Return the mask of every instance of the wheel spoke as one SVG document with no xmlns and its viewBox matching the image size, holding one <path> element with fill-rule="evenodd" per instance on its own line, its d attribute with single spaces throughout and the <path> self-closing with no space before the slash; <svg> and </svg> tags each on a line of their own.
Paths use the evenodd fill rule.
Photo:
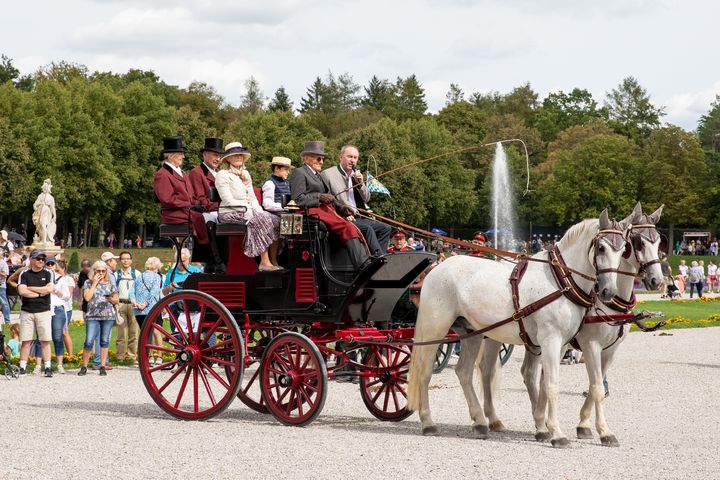
<svg viewBox="0 0 720 480">
<path fill-rule="evenodd" d="M 190 375 L 190 369 L 186 367 L 188 366 L 184 364 L 185 375 L 179 392 L 176 400 L 175 407 L 177 409 L 184 395 L 185 389 L 189 379 Z"/>
<path fill-rule="evenodd" d="M 171 377 L 165 382 L 162 387 L 160 387 L 158 391 L 162 394 L 165 389 L 173 382 L 180 373 L 182 373 L 186 366 L 182 366 L 172 373 Z M 170 364 L 174 365 L 179 363 L 177 359 L 169 363 L 157 366 L 150 371 L 156 371 L 162 369 L 162 367 Z"/>
<path fill-rule="evenodd" d="M 231 386 L 219 375 L 211 368 L 203 362 L 203 364 L 210 374 L 220 383 L 228 390 L 230 390 Z"/>
<path fill-rule="evenodd" d="M 252 375 L 248 381 L 246 386 L 242 391 L 246 396 L 248 392 L 253 383 L 256 381 L 260 372 L 260 371 L 259 367 Z"/>
<path fill-rule="evenodd" d="M 294 390 L 290 389 L 287 390 L 290 392 L 290 397 L 286 405 L 286 413 L 289 417 L 290 416 L 293 408 L 293 404 L 295 403 L 295 399 L 296 395 Z"/>
<path fill-rule="evenodd" d="M 233 361 L 230 361 L 215 357 L 211 356 L 204 356 L 201 358 L 206 359 L 211 359 L 211 361 L 221 365 L 223 365 L 231 367 L 236 367 L 237 369 L 237 363 Z"/>
<path fill-rule="evenodd" d="M 395 386 L 397 391 L 399 391 L 403 396 L 403 397 L 407 399 L 407 395 L 406 391 L 401 385 L 397 384 Z"/>
<path fill-rule="evenodd" d="M 383 409 L 384 411 L 388 411 L 388 406 L 390 394 L 391 389 L 389 384 L 385 390 L 384 398 Z"/>
<path fill-rule="evenodd" d="M 377 401 L 377 400 L 387 386 L 388 385 L 384 384 L 375 392 L 375 394 L 371 399 L 371 401 L 374 405 Z"/>
<path fill-rule="evenodd" d="M 219 318 L 207 333 L 203 341 L 199 344 L 201 348 L 208 345 L 207 342 L 217 330 L 219 326 L 223 323 L 222 318 Z"/>
<path fill-rule="evenodd" d="M 201 350 L 202 353 L 205 354 L 208 352 L 218 350 L 226 346 L 231 346 L 234 344 L 234 340 L 231 338 L 232 339 L 222 341 L 222 342 L 214 344 L 216 345 L 209 346 Z"/>
<path fill-rule="evenodd" d="M 151 350 L 165 352 L 174 353 L 176 354 L 181 352 L 181 350 L 175 349 L 153 344 L 149 344 L 146 346 L 146 350 Z"/>
<path fill-rule="evenodd" d="M 169 307 L 169 304 L 166 308 L 170 318 L 170 320 L 175 327 L 176 330 L 180 335 L 184 344 L 188 344 L 188 337 L 180 326 L 179 322 L 175 315 Z M 172 335 L 168 333 L 167 335 L 172 338 Z"/>
<path fill-rule="evenodd" d="M 303 406 L 302 408 L 303 401 L 302 394 L 303 390 L 302 387 L 298 388 L 298 392 L 296 395 L 296 401 L 297 405 L 298 413 L 299 416 L 303 416 Z"/>
<path fill-rule="evenodd" d="M 194 409 L 194 413 L 197 413 L 199 410 L 199 399 L 198 376 L 198 371 L 197 367 L 191 367 L 193 374 L 193 391 Z"/>
<path fill-rule="evenodd" d="M 397 397 L 397 393 L 395 389 L 393 388 L 389 389 L 391 390 L 395 411 L 399 411 L 401 407 L 399 406 L 399 402 Z"/>
<path fill-rule="evenodd" d="M 191 344 L 195 343 L 194 334 L 194 327 L 191 321 L 191 313 L 189 308 L 189 304 L 187 299 L 183 299 L 183 311 L 185 315 L 186 321 L 188 340 Z"/>
<path fill-rule="evenodd" d="M 171 333 L 167 331 L 161 326 L 157 324 L 153 324 L 153 329 L 160 332 L 160 333 L 165 339 L 169 343 L 173 344 L 182 350 L 185 346 L 179 342 Z"/>
<path fill-rule="evenodd" d="M 212 370 L 206 366 L 203 362 L 200 362 L 200 368 L 197 369 L 199 374 L 207 392 L 210 400 L 213 407 L 217 404 L 213 393 L 208 381 L 206 374 L 202 371 L 202 365 L 210 371 Z"/>
</svg>

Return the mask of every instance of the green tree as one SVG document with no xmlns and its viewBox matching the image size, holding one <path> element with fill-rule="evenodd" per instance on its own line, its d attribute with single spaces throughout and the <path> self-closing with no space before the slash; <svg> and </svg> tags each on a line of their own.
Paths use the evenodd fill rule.
<svg viewBox="0 0 720 480">
<path fill-rule="evenodd" d="M 361 100 L 361 104 L 366 107 L 374 109 L 379 112 L 386 113 L 392 106 L 394 102 L 394 87 L 390 84 L 388 80 L 382 79 L 378 79 L 377 76 L 373 76 L 364 89 L 365 94 Z"/>
<path fill-rule="evenodd" d="M 0 57 L 0 84 L 7 82 L 14 82 L 18 78 L 20 73 L 18 69 L 12 64 L 12 60 L 3 53 Z"/>
<path fill-rule="evenodd" d="M 635 140 L 640 143 L 649 137 L 652 130 L 660 126 L 660 118 L 665 114 L 663 108 L 659 108 L 653 105 L 646 91 L 633 76 L 624 79 L 618 87 L 607 93 L 604 105 L 608 112 L 611 127 L 617 132 Z"/>
<path fill-rule="evenodd" d="M 595 217 L 603 208 L 608 208 L 611 216 L 624 217 L 631 211 L 637 200 L 638 183 L 642 162 L 642 155 L 636 145 L 625 137 L 614 134 L 608 135 L 603 134 L 590 137 L 578 143 L 574 148 L 559 152 L 553 171 L 540 186 L 543 208 L 547 217 L 552 219 L 558 225 L 567 225 L 585 218 Z"/>
<path fill-rule="evenodd" d="M 263 92 L 260 87 L 259 83 L 252 75 L 245 83 L 245 93 L 241 96 L 240 109 L 243 113 L 255 113 L 263 110 L 266 99 Z"/>
<path fill-rule="evenodd" d="M 273 156 L 284 156 L 294 160 L 295 165 L 299 166 L 299 156 L 305 141 L 314 140 L 326 140 L 320 132 L 312 127 L 303 116 L 296 117 L 291 112 L 281 111 L 274 112 L 259 112 L 244 116 L 229 125 L 223 134 L 226 141 L 240 141 L 250 149 L 252 157 L 247 166 L 252 175 L 254 184 L 259 187 L 270 173 L 270 162 Z"/>
<path fill-rule="evenodd" d="M 709 214 L 717 216 L 719 211 L 712 200 L 710 205 L 704 205 L 703 196 L 716 201 L 720 196 L 720 190 L 713 185 L 706 185 L 703 179 L 708 177 L 702 149 L 696 136 L 672 125 L 651 131 L 645 147 L 647 162 L 643 167 L 643 176 L 639 186 L 640 198 L 649 203 L 655 208 L 661 204 L 665 204 L 662 216 L 663 223 L 669 225 L 671 233 L 675 224 L 685 224 L 704 225 L 708 220 Z"/>
<path fill-rule="evenodd" d="M 456 83 L 451 83 L 448 91 L 446 95 L 446 107 L 454 104 L 460 102 L 464 101 L 464 93 L 460 87 Z"/>
<path fill-rule="evenodd" d="M 268 106 L 268 111 L 283 111 L 292 112 L 293 108 L 292 102 L 284 87 L 282 86 L 277 89 L 273 98 L 270 102 Z"/>
<path fill-rule="evenodd" d="M 547 142 L 555 140 L 560 132 L 574 125 L 584 125 L 591 121 L 607 119 L 607 111 L 596 103 L 591 94 L 587 90 L 575 88 L 570 93 L 560 92 L 549 94 L 543 101 L 542 105 L 537 111 L 535 116 L 534 125 L 540 133 L 543 140 Z"/>
<path fill-rule="evenodd" d="M 414 74 L 406 78 L 402 78 L 398 77 L 394 87 L 395 97 L 392 108 L 389 113 L 392 118 L 399 120 L 418 119 L 422 118 L 427 110 L 427 106 L 424 89 Z"/>
<path fill-rule="evenodd" d="M 476 92 L 471 95 L 471 102 L 489 115 L 513 115 L 523 120 L 527 126 L 533 126 L 535 113 L 538 106 L 538 95 L 531 87 L 529 83 L 526 83 L 503 95 L 498 92 L 490 92 L 486 94 L 482 94 Z"/>
</svg>

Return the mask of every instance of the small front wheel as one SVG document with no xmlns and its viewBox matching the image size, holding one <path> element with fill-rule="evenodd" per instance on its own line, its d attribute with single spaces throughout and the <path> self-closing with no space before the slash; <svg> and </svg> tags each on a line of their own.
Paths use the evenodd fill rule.
<svg viewBox="0 0 720 480">
<path fill-rule="evenodd" d="M 311 423 L 320 413 L 327 397 L 327 367 L 317 346 L 304 335 L 293 332 L 285 332 L 273 338 L 265 350 L 260 366 L 260 385 L 264 404 L 280 423 L 293 426 L 301 426 Z"/>
<path fill-rule="evenodd" d="M 360 381 L 360 390 L 363 401 L 372 415 L 383 421 L 400 421 L 410 416 L 413 412 L 407 409 L 407 379 L 411 355 L 411 349 L 405 346 L 386 346 L 371 346 L 363 359 L 363 365 L 371 372 L 371 376 L 361 376 Z"/>
</svg>

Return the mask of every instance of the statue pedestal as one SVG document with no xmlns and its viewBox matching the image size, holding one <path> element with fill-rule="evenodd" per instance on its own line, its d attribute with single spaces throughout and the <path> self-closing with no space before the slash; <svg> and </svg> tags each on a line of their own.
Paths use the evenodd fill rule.
<svg viewBox="0 0 720 480">
<path fill-rule="evenodd" d="M 38 249 L 42 251 L 49 256 L 51 255 L 57 257 L 64 253 L 64 249 L 59 247 L 55 245 L 51 245 L 39 243 L 34 243 L 29 247 L 32 249 Z"/>
</svg>

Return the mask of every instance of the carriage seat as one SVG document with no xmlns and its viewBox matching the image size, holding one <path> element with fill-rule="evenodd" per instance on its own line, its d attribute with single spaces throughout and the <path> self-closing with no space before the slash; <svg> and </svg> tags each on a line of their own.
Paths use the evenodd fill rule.
<svg viewBox="0 0 720 480">
<path fill-rule="evenodd" d="M 223 236 L 245 235 L 247 230 L 246 224 L 224 224 L 218 222 L 216 228 L 216 235 Z M 221 199 L 217 190 L 217 188 L 211 186 L 208 190 L 208 197 L 211 202 L 220 203 Z M 244 206 L 238 206 L 232 207 L 239 211 L 245 211 L 248 209 Z"/>
<path fill-rule="evenodd" d="M 188 224 L 161 224 L 159 228 L 159 233 L 161 237 L 186 237 L 192 235 L 192 227 Z"/>
</svg>

